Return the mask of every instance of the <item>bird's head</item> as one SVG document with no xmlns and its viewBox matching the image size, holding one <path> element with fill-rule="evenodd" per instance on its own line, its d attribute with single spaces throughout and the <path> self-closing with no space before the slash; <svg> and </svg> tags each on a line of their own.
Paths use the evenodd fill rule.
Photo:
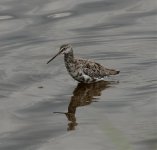
<svg viewBox="0 0 157 150">
<path fill-rule="evenodd" d="M 62 54 L 66 54 L 72 51 L 72 46 L 69 44 L 62 44 L 64 45 L 60 46 L 59 52 L 50 59 L 47 63 L 48 64 L 49 63 L 55 58 L 59 55 Z"/>
</svg>

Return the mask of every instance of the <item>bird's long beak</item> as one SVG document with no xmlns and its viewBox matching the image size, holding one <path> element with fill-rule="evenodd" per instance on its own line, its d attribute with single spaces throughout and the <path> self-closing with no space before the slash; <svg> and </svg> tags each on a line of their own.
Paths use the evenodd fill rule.
<svg viewBox="0 0 157 150">
<path fill-rule="evenodd" d="M 61 53 L 61 51 L 60 51 L 50 59 L 47 63 L 48 64 L 49 63 Z"/>
</svg>

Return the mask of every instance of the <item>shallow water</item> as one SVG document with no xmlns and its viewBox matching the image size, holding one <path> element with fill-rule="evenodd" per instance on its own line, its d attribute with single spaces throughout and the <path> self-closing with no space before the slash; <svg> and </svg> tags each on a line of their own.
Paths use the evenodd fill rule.
<svg viewBox="0 0 157 150">
<path fill-rule="evenodd" d="M 102 1 L 90 0 L 83 1 L 69 0 L 65 1 L 61 0 L 0 0 L 0 150 L 47 150 L 51 149 L 56 150 L 97 150 L 153 150 L 157 149 L 157 88 L 157 32 L 156 28 L 157 24 L 157 2 L 154 0 L 106 0 Z M 58 51 L 58 47 L 64 43 L 71 43 L 74 48 L 75 54 L 81 57 L 93 59 L 100 63 L 105 65 L 110 68 L 115 68 L 121 71 L 119 75 L 109 79 L 114 82 L 99 83 L 90 85 L 78 85 L 68 74 L 64 66 L 63 58 L 60 56 L 47 66 L 46 61 Z"/>
</svg>

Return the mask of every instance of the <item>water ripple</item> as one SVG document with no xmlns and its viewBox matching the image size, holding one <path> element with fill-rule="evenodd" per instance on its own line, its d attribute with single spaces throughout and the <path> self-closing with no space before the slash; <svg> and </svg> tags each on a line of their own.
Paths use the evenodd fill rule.
<svg viewBox="0 0 157 150">
<path fill-rule="evenodd" d="M 63 18 L 70 16 L 71 16 L 71 12 L 63 12 L 61 13 L 51 14 L 46 17 L 51 18 L 62 18 L 65 17 Z"/>
<path fill-rule="evenodd" d="M 0 21 L 3 20 L 9 20 L 15 18 L 13 16 L 5 15 L 4 16 L 0 15 Z"/>
</svg>

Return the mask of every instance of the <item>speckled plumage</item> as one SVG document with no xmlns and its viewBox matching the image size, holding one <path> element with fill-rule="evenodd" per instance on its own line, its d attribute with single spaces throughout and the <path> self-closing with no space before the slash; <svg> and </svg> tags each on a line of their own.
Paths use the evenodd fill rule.
<svg viewBox="0 0 157 150">
<path fill-rule="evenodd" d="M 64 59 L 67 70 L 72 77 L 79 82 L 87 83 L 91 83 L 96 82 L 101 80 L 105 80 L 105 78 L 106 76 L 115 75 L 119 73 L 120 72 L 113 69 L 110 69 L 106 68 L 98 63 L 95 62 L 90 60 L 79 58 L 74 57 L 73 50 L 70 44 L 65 44 L 61 46 L 60 49 L 59 53 L 52 58 L 52 59 L 47 62 L 48 63 L 52 60 L 58 55 L 62 53 L 64 54 Z"/>
</svg>

